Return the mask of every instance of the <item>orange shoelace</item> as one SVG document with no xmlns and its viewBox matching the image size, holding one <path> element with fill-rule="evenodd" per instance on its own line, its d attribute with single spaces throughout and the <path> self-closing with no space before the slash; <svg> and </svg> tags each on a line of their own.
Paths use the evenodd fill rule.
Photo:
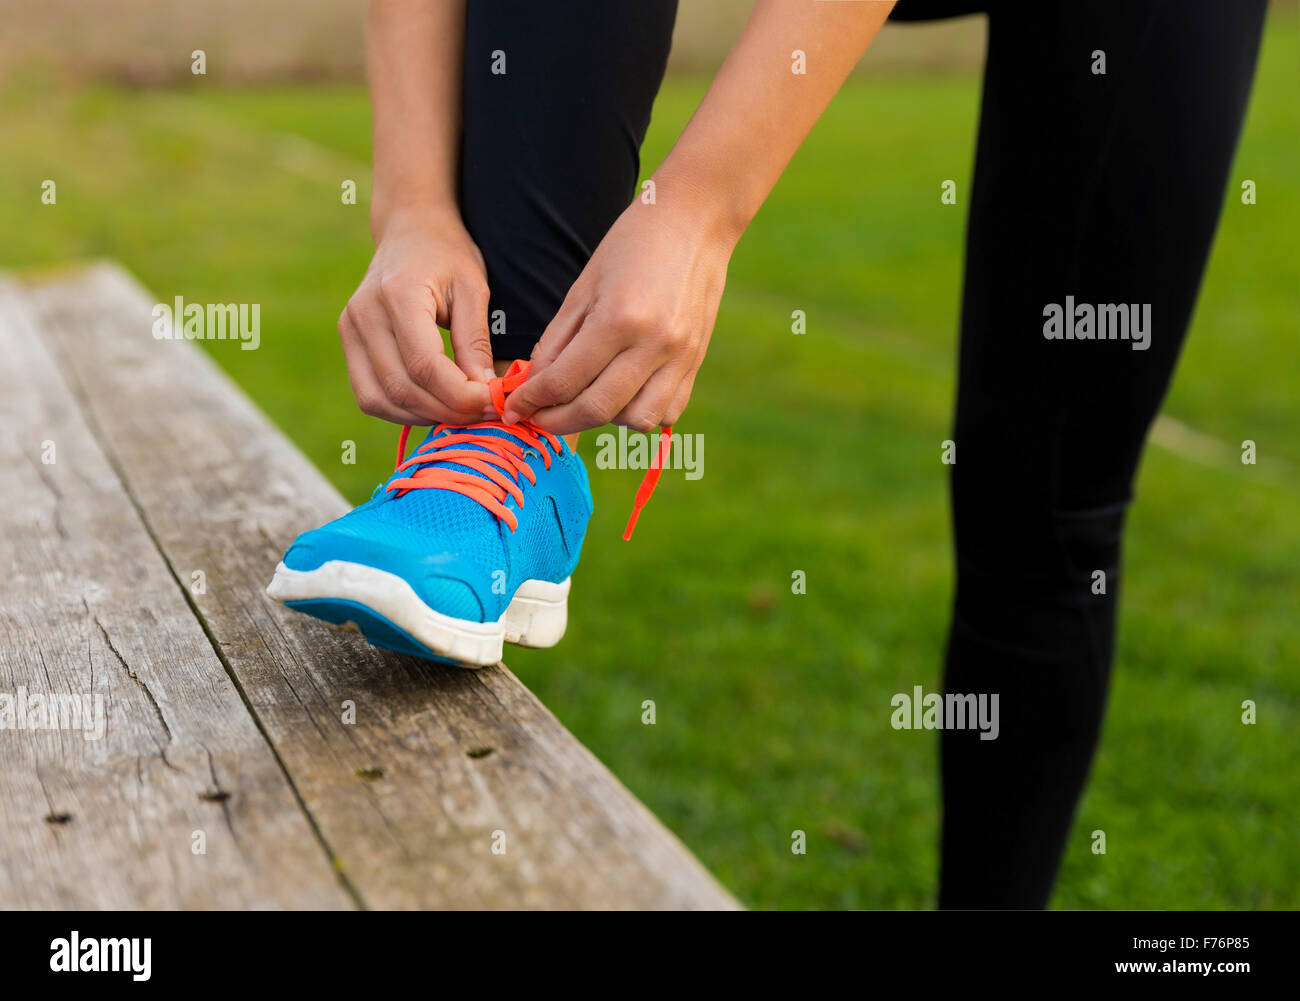
<svg viewBox="0 0 1300 1001">
<path fill-rule="evenodd" d="M 513 533 L 518 527 L 518 518 L 503 504 L 509 495 L 521 508 L 525 500 L 519 478 L 521 474 L 534 485 L 537 477 L 525 459 L 525 447 L 538 452 L 549 470 L 552 451 L 560 453 L 560 438 L 526 420 L 510 425 L 495 421 L 466 425 L 439 424 L 429 439 L 406 459 L 405 452 L 411 426 L 404 426 L 400 434 L 395 472 L 413 470 L 410 475 L 390 482 L 386 489 L 401 494 L 412 489 L 448 489 L 471 498 L 505 522 Z M 649 469 L 636 494 L 633 511 L 622 538 L 629 541 L 641 511 L 653 494 L 671 446 L 671 426 L 663 427 L 657 460 Z M 499 415 L 504 415 L 506 396 L 527 381 L 529 362 L 516 359 L 505 374 L 488 382 L 493 404 Z M 506 433 L 517 441 L 495 435 L 456 433 L 439 436 L 444 430 L 472 432 L 483 428 Z M 451 462 L 467 469 L 449 469 L 428 465 L 437 462 Z"/>
</svg>

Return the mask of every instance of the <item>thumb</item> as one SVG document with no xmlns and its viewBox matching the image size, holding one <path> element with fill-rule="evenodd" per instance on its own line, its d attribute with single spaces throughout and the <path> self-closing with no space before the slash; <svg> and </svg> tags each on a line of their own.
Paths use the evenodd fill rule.
<svg viewBox="0 0 1300 1001">
<path fill-rule="evenodd" d="M 568 402 L 577 390 L 563 374 L 550 372 L 551 367 L 575 338 L 586 320 L 587 303 L 575 285 L 566 298 L 557 314 L 547 326 L 531 353 L 529 379 L 510 395 L 506 410 L 508 422 L 529 418 L 537 410 L 559 403 Z"/>
<path fill-rule="evenodd" d="M 488 323 L 489 292 L 486 286 L 477 283 L 459 282 L 454 285 L 449 323 L 450 337 L 455 363 L 472 382 L 483 382 L 489 378 L 493 365 Z"/>
</svg>

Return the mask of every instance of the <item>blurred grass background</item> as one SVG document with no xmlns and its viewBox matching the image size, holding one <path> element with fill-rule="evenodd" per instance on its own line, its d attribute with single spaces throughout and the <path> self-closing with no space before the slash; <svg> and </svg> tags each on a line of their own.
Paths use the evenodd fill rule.
<svg viewBox="0 0 1300 1001">
<path fill-rule="evenodd" d="M 891 730 L 889 697 L 918 684 L 935 691 L 952 586 L 942 441 L 949 435 L 964 209 L 939 204 L 939 182 L 951 177 L 964 197 L 970 175 L 983 21 L 977 18 L 934 27 L 891 27 L 809 139 L 737 251 L 710 355 L 680 429 L 706 435 L 704 479 L 668 472 L 630 546 L 618 540 L 640 473 L 591 469 L 597 506 L 575 587 L 569 637 L 554 651 L 511 651 L 510 666 L 748 905 L 765 907 L 925 907 L 933 904 L 937 798 L 935 735 Z M 1300 574 L 1300 399 L 1297 394 L 1300 83 L 1295 5 L 1277 4 L 1271 17 L 1250 114 L 1209 273 L 1182 365 L 1142 471 L 1131 523 L 1117 671 L 1102 750 L 1072 838 L 1055 905 L 1128 908 L 1293 907 L 1300 903 L 1296 748 Z M 360 72 L 359 4 L 336 2 L 197 6 L 159 20 L 154 0 L 123 0 L 111 22 L 65 0 L 22 9 L 2 0 L 7 29 L 0 46 L 0 267 L 34 271 L 100 255 L 118 258 L 163 300 L 261 302 L 262 349 L 249 353 L 219 342 L 211 353 L 350 498 L 361 501 L 391 468 L 395 430 L 355 412 L 337 346 L 334 320 L 368 263 L 369 115 Z M 659 162 L 698 100 L 746 5 L 684 1 L 674 70 L 657 104 L 643 174 Z M 208 51 L 209 77 L 189 75 L 191 49 Z M 1259 465 L 1240 464 L 1239 442 L 1257 441 Z M 340 204 L 342 180 L 358 181 L 359 205 Z M 1239 183 L 1257 181 L 1259 205 L 1241 205 Z M 791 336 L 791 310 L 807 312 L 808 336 Z M 1240 724 L 1242 700 L 1258 702 L 1258 725 Z M 1108 855 L 1088 851 L 1093 829 L 1107 831 Z M 793 830 L 808 832 L 808 855 L 790 854 Z M 57 205 L 40 204 L 42 180 L 57 181 Z M 640 725 L 644 699 L 656 701 L 658 725 Z M 808 594 L 790 593 L 794 569 L 807 572 Z M 357 441 L 357 465 L 341 464 L 343 441 Z"/>
</svg>

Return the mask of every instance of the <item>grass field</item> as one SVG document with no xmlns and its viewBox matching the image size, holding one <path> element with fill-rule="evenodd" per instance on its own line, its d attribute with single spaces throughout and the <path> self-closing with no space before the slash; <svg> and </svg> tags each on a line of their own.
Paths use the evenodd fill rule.
<svg viewBox="0 0 1300 1001">
<path fill-rule="evenodd" d="M 939 181 L 968 182 L 979 81 L 965 73 L 852 83 L 826 115 L 738 249 L 709 358 L 680 429 L 706 435 L 705 476 L 694 483 L 668 472 L 630 545 L 618 540 L 640 474 L 591 468 L 597 506 L 575 587 L 569 638 L 555 651 L 510 653 L 511 668 L 749 905 L 761 907 L 924 907 L 933 904 L 937 798 L 934 735 L 890 729 L 891 694 L 936 686 L 952 580 L 941 442 L 949 433 L 964 208 L 940 205 Z M 1166 413 L 1195 434 L 1164 432 L 1145 458 L 1130 532 L 1116 680 L 1102 750 L 1073 836 L 1055 904 L 1062 907 L 1295 907 L 1300 904 L 1300 763 L 1294 735 L 1300 722 L 1300 502 L 1300 398 L 1295 360 L 1300 323 L 1300 199 L 1294 182 L 1300 139 L 1295 16 L 1274 15 L 1208 281 Z M 119 258 L 164 301 L 262 303 L 262 349 L 251 353 L 218 343 L 211 352 L 342 490 L 359 501 L 390 471 L 396 431 L 355 412 L 337 347 L 334 320 L 367 264 L 368 110 L 360 88 L 69 90 L 27 82 L 0 86 L 0 267 L 38 269 L 98 255 Z M 701 81 L 673 79 L 662 93 L 646 155 L 647 170 L 660 159 L 704 88 Z M 1258 182 L 1259 204 L 1244 207 L 1235 192 L 1242 178 Z M 362 204 L 341 205 L 340 183 L 358 180 Z M 809 335 L 790 335 L 791 310 L 807 311 Z M 1237 460 L 1242 439 L 1257 441 L 1258 466 Z M 1089 852 L 1092 830 L 1107 831 L 1108 855 Z M 1258 724 L 1241 725 L 1242 700 L 1258 703 Z M 57 205 L 40 203 L 42 180 L 57 181 Z M 793 830 L 807 831 L 807 855 L 790 853 Z M 794 569 L 807 572 L 807 595 L 790 593 Z M 656 701 L 657 725 L 641 725 L 643 700 Z M 356 465 L 340 462 L 346 439 L 358 442 Z"/>
</svg>

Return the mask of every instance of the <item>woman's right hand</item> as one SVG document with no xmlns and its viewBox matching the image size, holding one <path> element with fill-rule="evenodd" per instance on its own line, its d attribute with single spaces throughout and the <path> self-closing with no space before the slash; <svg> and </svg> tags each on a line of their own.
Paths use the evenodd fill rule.
<svg viewBox="0 0 1300 1001">
<path fill-rule="evenodd" d="M 422 426 L 440 423 L 472 423 L 480 420 L 491 399 L 486 383 L 493 375 L 488 326 L 488 290 L 484 260 L 455 210 L 414 209 L 395 212 L 388 218 L 367 273 L 340 316 L 338 326 L 352 390 L 362 412 L 399 424 Z M 439 326 L 449 329 L 455 361 L 445 355 Z"/>
</svg>

